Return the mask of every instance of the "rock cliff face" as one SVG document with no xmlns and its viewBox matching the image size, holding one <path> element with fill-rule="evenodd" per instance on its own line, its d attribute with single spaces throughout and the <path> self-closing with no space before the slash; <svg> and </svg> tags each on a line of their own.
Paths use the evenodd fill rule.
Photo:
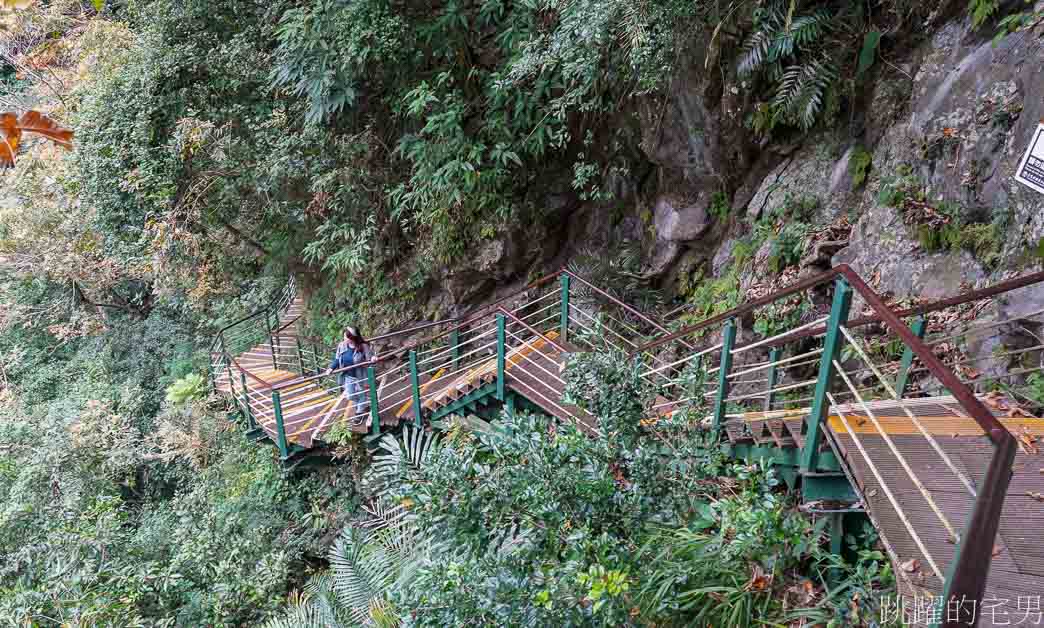
<svg viewBox="0 0 1044 628">
<path fill-rule="evenodd" d="M 707 280 L 733 271 L 733 250 L 761 218 L 798 198 L 815 208 L 809 225 L 821 234 L 806 241 L 798 272 L 808 273 L 839 263 L 848 263 L 882 292 L 896 297 L 949 295 L 1039 266 L 1042 260 L 1035 252 L 1044 235 L 1044 196 L 1016 182 L 1013 175 L 1032 134 L 1044 117 L 1044 41 L 1041 31 L 1010 36 L 996 45 L 962 19 L 947 22 L 902 55 L 890 55 L 878 63 L 860 98 L 835 126 L 786 142 L 761 140 L 742 124 L 742 91 L 707 63 L 708 50 L 697 46 L 685 53 L 683 66 L 665 98 L 638 102 L 633 113 L 641 126 L 641 151 L 648 167 L 618 187 L 622 193 L 611 205 L 589 205 L 562 193 L 544 203 L 552 208 L 544 224 L 527 226 L 476 257 L 470 267 L 454 273 L 452 302 L 482 300 L 496 282 L 564 264 L 582 251 L 603 251 L 608 258 L 624 246 L 641 249 L 641 274 L 680 301 L 690 287 L 681 279 L 697 274 Z M 980 229 L 986 240 L 927 244 L 917 220 L 934 214 L 962 215 L 972 225 L 990 225 L 995 237 Z M 743 261 L 741 288 L 751 290 L 781 269 L 766 270 L 767 249 Z M 1016 313 L 1044 306 L 1044 288 L 1026 289 L 1002 306 Z M 903 193 L 917 195 L 915 213 L 901 197 Z"/>
</svg>

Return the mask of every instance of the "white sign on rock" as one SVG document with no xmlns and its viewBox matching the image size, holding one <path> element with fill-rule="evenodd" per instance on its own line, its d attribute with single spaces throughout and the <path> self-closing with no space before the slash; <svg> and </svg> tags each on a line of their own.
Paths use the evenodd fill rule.
<svg viewBox="0 0 1044 628">
<path fill-rule="evenodd" d="M 1025 154 L 1016 171 L 1016 180 L 1044 195 L 1044 121 L 1035 130 Z"/>
</svg>

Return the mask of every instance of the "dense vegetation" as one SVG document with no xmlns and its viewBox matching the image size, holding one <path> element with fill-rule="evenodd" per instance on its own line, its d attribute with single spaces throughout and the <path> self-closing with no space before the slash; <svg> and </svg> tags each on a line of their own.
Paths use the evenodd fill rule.
<svg viewBox="0 0 1044 628">
<path fill-rule="evenodd" d="M 75 131 L 76 150 L 67 155 L 46 144 L 24 146 L 15 170 L 4 174 L 0 208 L 0 625 L 47 626 L 352 625 L 739 625 L 752 621 L 868 622 L 891 575 L 870 531 L 846 539 L 851 561 L 843 566 L 821 549 L 823 525 L 798 512 L 769 469 L 728 464 L 705 451 L 684 420 L 641 426 L 647 395 L 619 355 L 592 355 L 569 366 L 570 394 L 608 426 L 606 439 L 592 439 L 540 417 L 518 414 L 491 425 L 460 417 L 440 437 L 412 432 L 386 437 L 376 457 L 290 475 L 266 447 L 246 441 L 202 381 L 212 331 L 268 300 L 289 270 L 311 280 L 314 328 L 329 338 L 349 319 L 385 329 L 425 308 L 431 289 L 480 245 L 509 232 L 547 229 L 549 196 L 608 206 L 653 170 L 640 148 L 642 107 L 659 110 L 684 64 L 708 67 L 745 90 L 741 125 L 753 138 L 786 137 L 838 119 L 886 42 L 870 13 L 897 29 L 933 9 L 932 3 L 826 1 L 742 3 L 580 1 L 392 3 L 381 0 L 42 0 L 3 17 L 0 94 L 5 109 L 44 109 Z M 760 219 L 733 252 L 734 269 L 765 245 L 774 274 L 794 264 L 809 233 L 813 200 L 792 197 Z M 696 317 L 723 311 L 741 298 L 735 269 L 717 279 L 682 278 Z M 995 255 L 1002 217 L 962 221 L 930 244 Z M 918 210 L 916 185 L 893 185 L 889 203 Z M 759 326 L 765 334 L 803 312 L 802 304 Z M 624 287 L 636 301 L 659 299 L 637 281 Z M 975 0 L 976 20 L 995 18 L 996 3 Z M 1005 30 L 1032 25 L 1035 15 L 1007 15 Z M 714 215 L 728 219 L 728 197 L 719 191 Z M 828 589 L 824 575 L 833 567 L 840 578 Z M 869 157 L 853 166 L 865 178 Z M 860 54 L 830 56 L 844 46 Z"/>
<path fill-rule="evenodd" d="M 893 42 L 881 35 L 887 21 L 894 32 L 932 10 L 932 3 L 913 6 L 892 0 L 867 5 L 845 1 L 716 5 L 684 2 L 451 2 L 433 7 L 372 0 L 207 2 L 202 0 L 109 0 L 100 3 L 50 0 L 10 17 L 4 55 L 14 72 L 9 91 L 14 105 L 44 99 L 77 135 L 78 150 L 60 165 L 23 163 L 15 191 L 41 208 L 5 237 L 24 255 L 49 257 L 47 245 L 75 254 L 78 264 L 36 263 L 62 279 L 72 279 L 88 302 L 116 304 L 142 315 L 160 296 L 179 291 L 198 301 L 237 294 L 240 279 L 296 268 L 316 272 L 323 303 L 349 303 L 365 324 L 400 322 L 410 310 L 390 303 L 420 306 L 436 284 L 477 245 L 518 231 L 542 233 L 551 202 L 614 204 L 646 179 L 652 165 L 641 149 L 644 110 L 661 114 L 678 72 L 695 65 L 720 78 L 708 90 L 744 90 L 736 157 L 763 136 L 782 137 L 832 122 L 852 105 L 877 53 Z M 860 55 L 830 55 L 846 45 Z M 100 263 L 106 273 L 81 272 Z M 721 182 L 727 193 L 739 180 Z"/>
<path fill-rule="evenodd" d="M 285 616 L 269 623 L 268 627 L 353 625 L 372 620 L 381 625 L 438 626 L 551 626 L 576 625 L 642 626 L 743 625 L 798 620 L 849 625 L 878 621 L 882 587 L 891 581 L 890 567 L 880 552 L 873 550 L 873 528 L 849 537 L 855 564 L 843 565 L 821 547 L 826 519 L 815 522 L 796 510 L 768 467 L 731 464 L 702 447 L 704 438 L 682 417 L 647 428 L 639 427 L 644 399 L 638 376 L 621 355 L 587 354 L 569 364 L 569 395 L 603 419 L 607 437 L 593 440 L 576 429 L 524 414 L 504 417 L 492 425 L 474 417 L 452 420 L 443 437 L 406 428 L 401 436 L 387 435 L 363 482 L 369 503 L 344 531 L 329 556 L 333 572 L 317 576 Z M 822 588 L 823 575 L 833 566 L 843 573 L 830 589 Z"/>
</svg>

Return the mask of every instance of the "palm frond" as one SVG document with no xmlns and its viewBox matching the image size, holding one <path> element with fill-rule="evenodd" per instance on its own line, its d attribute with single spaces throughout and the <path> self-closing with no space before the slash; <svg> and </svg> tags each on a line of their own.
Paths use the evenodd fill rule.
<svg viewBox="0 0 1044 628">
<path fill-rule="evenodd" d="M 370 535 L 361 530 L 349 527 L 342 534 L 331 551 L 330 560 L 333 570 L 332 588 L 336 593 L 341 604 L 346 608 L 351 620 L 364 624 L 369 623 L 371 602 L 375 597 L 382 596 L 397 577 L 394 561 L 394 557 L 382 544 L 367 542 Z"/>
<path fill-rule="evenodd" d="M 761 68 L 769 54 L 769 49 L 772 43 L 772 38 L 771 33 L 763 30 L 758 30 L 751 34 L 745 42 L 741 50 L 737 67 L 738 74 L 741 76 L 750 76 Z"/>
<path fill-rule="evenodd" d="M 775 117 L 806 129 L 814 125 L 824 107 L 825 96 L 830 86 L 838 78 L 832 62 L 811 57 L 822 54 L 816 52 L 830 32 L 835 29 L 835 15 L 828 10 L 822 9 L 801 15 L 793 15 L 795 6 L 792 2 L 785 13 L 782 2 L 775 2 L 756 16 L 753 30 L 744 43 L 737 65 L 738 74 L 743 77 L 757 75 L 769 84 L 775 85 L 771 107 Z"/>
<path fill-rule="evenodd" d="M 365 528 L 375 531 L 387 529 L 395 529 L 409 524 L 410 514 L 401 504 L 392 504 L 385 500 L 377 499 L 362 508 L 370 515 L 369 519 L 362 524 Z"/>
<path fill-rule="evenodd" d="M 374 456 L 371 466 L 371 477 L 375 484 L 374 491 L 379 496 L 386 496 L 393 487 L 397 485 L 403 474 L 421 468 L 439 450 L 439 439 L 435 434 L 419 428 L 404 426 L 400 440 L 391 434 L 385 434 L 379 442 L 379 448 L 382 452 Z"/>
<path fill-rule="evenodd" d="M 329 575 L 323 574 L 312 578 L 299 594 L 291 597 L 291 602 L 280 617 L 269 619 L 261 628 L 341 628 L 344 624 L 338 619 L 337 604 L 336 598 L 329 587 Z"/>
<path fill-rule="evenodd" d="M 795 18 L 788 29 L 782 29 L 776 35 L 773 43 L 778 52 L 774 58 L 778 59 L 793 55 L 798 50 L 809 47 L 821 38 L 828 30 L 832 17 L 829 11 L 821 10 Z"/>
<path fill-rule="evenodd" d="M 813 126 L 823 106 L 825 95 L 830 86 L 836 79 L 836 70 L 830 61 L 820 60 L 811 60 L 803 64 L 790 66 L 785 70 L 773 103 L 775 107 L 785 112 L 788 117 L 806 130 Z"/>
</svg>

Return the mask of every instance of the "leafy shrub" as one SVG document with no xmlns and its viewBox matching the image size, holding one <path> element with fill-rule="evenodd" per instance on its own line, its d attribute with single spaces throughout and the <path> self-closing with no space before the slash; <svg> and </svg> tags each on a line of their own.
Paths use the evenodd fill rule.
<svg viewBox="0 0 1044 628">
<path fill-rule="evenodd" d="M 862 145 L 855 147 L 848 163 L 848 170 L 849 174 L 852 178 L 852 188 L 857 189 L 866 181 L 872 162 L 872 156 Z"/>
<path fill-rule="evenodd" d="M 403 18 L 392 14 L 388 5 L 378 2 L 339 2 L 335 0 L 314 0 L 307 5 L 289 9 L 283 13 L 276 35 L 279 46 L 276 51 L 277 62 L 272 71 L 271 79 L 274 87 L 288 87 L 292 94 L 307 101 L 305 121 L 311 125 L 326 121 L 346 108 L 355 105 L 364 77 L 379 85 L 380 79 L 374 68 L 392 68 L 402 62 L 410 32 Z"/>
<path fill-rule="evenodd" d="M 1005 235 L 1011 222 L 1011 211 L 1007 208 L 994 209 L 990 214 L 990 222 L 984 222 L 986 212 L 974 211 L 952 202 L 942 201 L 932 204 L 928 202 L 928 196 L 921 181 L 915 177 L 908 175 L 886 179 L 879 193 L 878 202 L 899 209 L 906 224 L 912 228 L 918 241 L 925 250 L 931 252 L 968 250 L 988 268 L 993 268 L 999 263 L 1005 242 Z"/>
<path fill-rule="evenodd" d="M 999 4 L 996 0 L 971 0 L 968 6 L 968 10 L 971 15 L 973 28 L 978 28 L 984 23 L 997 11 Z"/>
<path fill-rule="evenodd" d="M 709 208 L 709 213 L 720 221 L 726 219 L 730 213 L 732 208 L 727 196 L 724 192 L 718 191 L 713 194 Z"/>
<path fill-rule="evenodd" d="M 168 387 L 166 393 L 166 400 L 175 405 L 184 405 L 190 402 L 201 399 L 206 395 L 207 389 L 207 383 L 205 377 L 197 373 L 192 373 L 178 380 Z"/>
<path fill-rule="evenodd" d="M 759 122 L 754 126 L 769 130 L 775 126 L 777 118 L 807 130 L 812 127 L 823 110 L 827 92 L 838 78 L 837 69 L 829 57 L 818 50 L 833 24 L 833 17 L 828 10 L 818 10 L 807 14 L 793 15 L 793 5 L 789 10 L 784 2 L 774 2 L 755 11 L 753 29 L 744 43 L 737 64 L 738 74 L 742 77 L 763 76 L 774 85 L 775 94 L 765 112 L 771 117 L 772 122 Z"/>
<path fill-rule="evenodd" d="M 637 436 L 639 425 L 634 417 L 641 417 L 645 403 L 651 392 L 640 374 L 644 366 L 623 352 L 585 352 L 571 355 L 567 367 L 565 397 L 569 402 L 580 406 L 598 417 L 601 429 L 620 438 L 632 439 Z"/>
</svg>

